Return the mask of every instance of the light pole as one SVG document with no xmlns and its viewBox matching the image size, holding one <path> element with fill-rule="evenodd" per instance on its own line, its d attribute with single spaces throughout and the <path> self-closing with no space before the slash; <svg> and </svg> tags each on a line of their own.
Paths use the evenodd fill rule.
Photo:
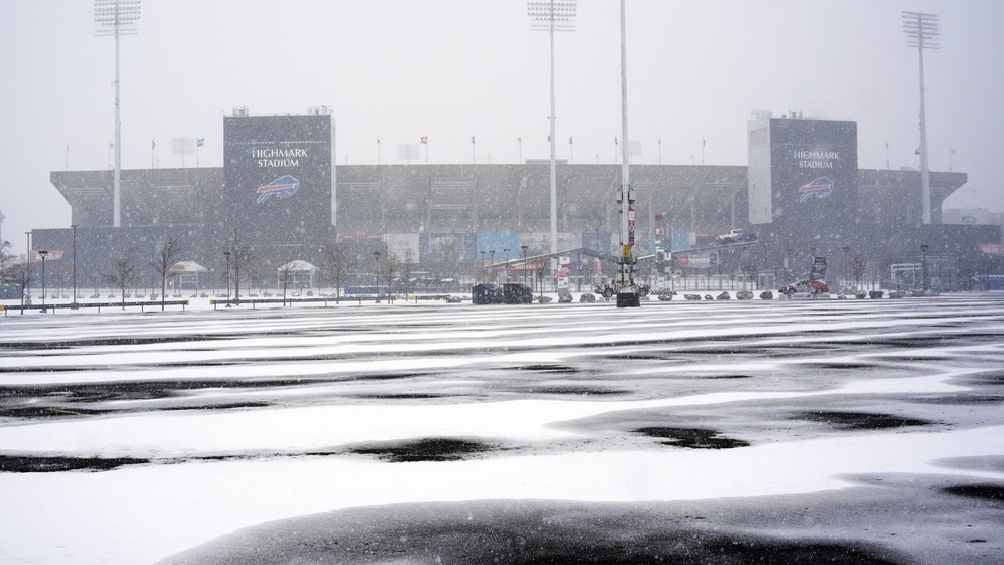
<svg viewBox="0 0 1004 565">
<path fill-rule="evenodd" d="M 849 253 L 850 247 L 845 245 L 841 248 L 843 252 L 844 256 L 843 265 L 843 286 L 846 287 L 847 285 L 848 274 L 850 270 L 849 259 Z"/>
<path fill-rule="evenodd" d="M 505 282 L 509 283 L 510 275 L 509 254 L 510 248 L 504 248 L 505 258 Z"/>
<path fill-rule="evenodd" d="M 379 302 L 380 294 L 380 283 L 381 279 L 380 268 L 380 262 L 381 252 L 377 250 L 373 252 L 375 265 L 376 285 L 376 290 L 377 302 Z"/>
<path fill-rule="evenodd" d="M 617 307 L 640 306 L 640 299 L 634 280 L 634 258 L 632 249 L 635 241 L 634 227 L 635 226 L 634 194 L 630 186 L 630 151 L 625 149 L 621 151 L 622 157 L 622 185 L 618 203 L 621 205 L 621 244 L 622 250 L 621 259 L 620 288 L 617 295 Z M 622 139 L 626 145 L 630 139 L 628 133 L 627 63 L 626 32 L 626 11 L 625 0 L 620 1 L 621 67 L 621 95 Z"/>
<path fill-rule="evenodd" d="M 226 291 L 227 299 L 230 300 L 231 285 L 230 272 L 230 264 L 231 252 L 228 250 L 224 250 L 223 253 L 225 257 L 226 273 L 225 271 L 226 285 Z"/>
<path fill-rule="evenodd" d="M 25 266 L 22 279 L 22 283 L 21 314 L 23 315 L 26 302 L 29 290 L 28 290 L 30 282 L 30 255 L 31 247 L 30 238 L 31 234 L 30 230 L 25 232 L 26 239 Z"/>
<path fill-rule="evenodd" d="M 921 187 L 922 211 L 921 224 L 931 224 L 931 205 L 930 182 L 926 125 L 926 115 L 923 53 L 925 49 L 935 50 L 940 48 L 940 20 L 938 15 L 924 12 L 903 11 L 901 15 L 903 30 L 908 39 L 908 46 L 917 48 L 918 53 L 920 102 L 919 115 Z"/>
<path fill-rule="evenodd" d="M 550 110 L 549 116 L 550 128 L 550 207 L 551 253 L 557 254 L 557 206 L 556 143 L 555 76 L 554 35 L 555 31 L 574 31 L 575 27 L 576 8 L 577 0 L 529 0 L 528 5 L 528 14 L 532 21 L 532 29 L 542 31 L 546 30 L 549 34 L 549 64 Z M 552 261 L 557 260 L 556 256 Z"/>
<path fill-rule="evenodd" d="M 121 227 L 120 183 L 121 163 L 121 127 L 120 104 L 120 37 L 124 35 L 136 35 L 138 22 L 141 14 L 141 0 L 94 0 L 94 16 L 97 29 L 96 35 L 114 37 L 115 47 L 114 114 L 114 133 L 115 137 L 114 146 L 113 199 L 113 227 Z"/>
<path fill-rule="evenodd" d="M 921 250 L 921 259 L 922 281 L 922 288 L 926 293 L 929 289 L 928 263 L 927 254 L 929 247 L 927 244 L 921 244 L 920 248 Z M 44 266 L 44 260 L 43 262 L 43 268 Z"/>
<path fill-rule="evenodd" d="M 46 302 L 45 304 L 46 293 L 45 263 L 48 250 L 41 249 L 37 252 L 41 259 L 41 279 L 42 285 L 41 292 L 42 290 L 41 299 L 42 299 L 41 306 L 41 313 L 46 313 Z"/>
<path fill-rule="evenodd" d="M 78 225 L 74 223 L 71 227 L 73 231 L 73 270 L 72 274 L 73 292 L 73 309 L 77 310 L 77 233 Z"/>
<path fill-rule="evenodd" d="M 233 228 L 233 249 L 234 281 L 234 295 L 235 303 L 238 307 L 240 304 L 239 289 L 239 273 L 240 251 L 238 244 L 237 233 L 237 229 Z"/>
<path fill-rule="evenodd" d="M 526 277 L 527 261 L 527 257 L 528 245 L 523 244 L 525 245 L 521 245 L 522 255 L 523 259 L 522 264 L 523 262 L 523 267 L 521 273 L 521 283 L 526 287 Z"/>
</svg>

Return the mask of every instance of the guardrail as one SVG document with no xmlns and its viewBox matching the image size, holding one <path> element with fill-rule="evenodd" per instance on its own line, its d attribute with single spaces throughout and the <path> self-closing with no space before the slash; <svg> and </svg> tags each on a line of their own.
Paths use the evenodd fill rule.
<svg viewBox="0 0 1004 565">
<path fill-rule="evenodd" d="M 335 297 L 328 296 L 316 297 L 275 297 L 259 298 L 253 297 L 236 299 L 232 298 L 222 299 L 210 299 L 210 303 L 215 311 L 219 305 L 226 305 L 223 307 L 246 305 L 250 304 L 253 310 L 259 304 L 272 304 L 293 305 L 299 303 L 321 303 L 324 307 L 331 303 L 337 304 L 355 302 L 361 305 L 363 301 L 376 301 L 387 300 L 391 302 L 412 300 L 416 303 L 420 300 L 445 300 L 450 294 L 439 294 L 435 295 L 415 295 L 411 298 L 395 296 L 379 295 L 355 295 Z"/>
<path fill-rule="evenodd" d="M 97 308 L 100 314 L 101 308 L 139 306 L 143 312 L 146 306 L 181 306 L 183 312 L 190 302 L 186 299 L 180 300 L 160 300 L 116 302 L 88 302 L 66 303 L 15 305 L 0 305 L 5 317 L 12 311 L 18 311 L 22 316 L 26 310 L 36 310 L 46 313 L 60 309 L 69 310 L 77 310 L 85 308 Z"/>
</svg>

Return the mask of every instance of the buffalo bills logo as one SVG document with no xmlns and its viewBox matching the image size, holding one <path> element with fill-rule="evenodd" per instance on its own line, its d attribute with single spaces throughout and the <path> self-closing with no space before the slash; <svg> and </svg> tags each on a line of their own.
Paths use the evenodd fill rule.
<svg viewBox="0 0 1004 565">
<path fill-rule="evenodd" d="M 805 202 L 811 199 L 823 199 L 829 197 L 833 190 L 834 180 L 830 177 L 825 176 L 817 178 L 806 184 L 798 188 L 799 198 L 799 202 Z"/>
<path fill-rule="evenodd" d="M 257 188 L 256 193 L 258 194 L 257 203 L 261 204 L 272 198 L 279 199 L 284 199 L 289 198 L 296 194 L 299 188 L 300 182 L 298 179 L 290 175 L 285 175 Z"/>
</svg>

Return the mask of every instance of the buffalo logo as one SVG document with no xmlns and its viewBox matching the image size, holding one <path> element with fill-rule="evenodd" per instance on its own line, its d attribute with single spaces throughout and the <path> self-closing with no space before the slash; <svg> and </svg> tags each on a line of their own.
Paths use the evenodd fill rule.
<svg viewBox="0 0 1004 565">
<path fill-rule="evenodd" d="M 799 202 L 805 202 L 811 199 L 823 199 L 829 197 L 833 190 L 834 183 L 832 178 L 827 176 L 817 178 L 806 184 L 798 188 L 799 198 Z"/>
<path fill-rule="evenodd" d="M 266 184 L 259 186 L 256 190 L 257 196 L 257 203 L 261 204 L 272 198 L 281 199 L 289 198 L 296 194 L 299 188 L 300 182 L 298 179 L 290 175 L 285 175 L 274 180 Z"/>
</svg>

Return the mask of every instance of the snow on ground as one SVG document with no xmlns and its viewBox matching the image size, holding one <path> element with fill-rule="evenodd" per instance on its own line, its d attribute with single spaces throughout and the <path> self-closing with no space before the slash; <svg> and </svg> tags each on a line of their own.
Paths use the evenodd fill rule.
<svg viewBox="0 0 1004 565">
<path fill-rule="evenodd" d="M 0 322 L 0 471 L 0 491 L 9 511 L 0 520 L 0 563 L 141 563 L 154 561 L 239 528 L 313 512 L 386 503 L 499 498 L 542 498 L 589 501 L 653 501 L 807 493 L 851 486 L 846 474 L 939 472 L 933 462 L 942 458 L 1004 455 L 1004 299 L 987 294 L 889 301 L 650 303 L 638 309 L 616 309 L 610 304 L 492 306 L 408 304 L 249 310 L 13 316 Z M 1000 471 L 968 468 L 955 474 L 1002 480 Z"/>
</svg>

